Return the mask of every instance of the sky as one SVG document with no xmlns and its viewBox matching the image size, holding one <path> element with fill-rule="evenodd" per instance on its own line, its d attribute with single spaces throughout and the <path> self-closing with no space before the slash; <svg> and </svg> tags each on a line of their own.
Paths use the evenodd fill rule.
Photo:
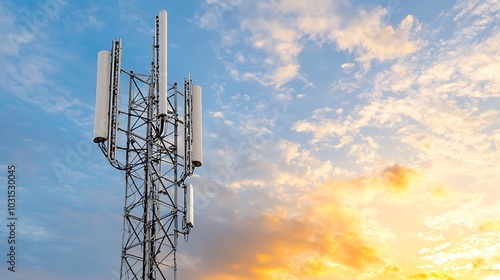
<svg viewBox="0 0 500 280">
<path fill-rule="evenodd" d="M 92 139 L 98 50 L 110 49 L 112 38 L 123 38 L 123 69 L 148 74 L 155 17 L 162 8 L 169 13 L 169 81 L 181 82 L 190 72 L 194 82 L 203 87 L 203 129 L 204 163 L 192 179 L 196 193 L 196 223 L 187 243 L 180 242 L 178 279 L 206 280 L 381 279 L 500 279 L 500 43 L 500 2 L 493 0 L 405 0 L 326 0 L 306 1 L 292 0 L 94 1 L 42 0 L 0 1 L 0 170 L 0 279 L 117 279 L 120 265 L 125 177 L 109 165 Z M 15 274 L 7 270 L 7 168 L 10 164 L 16 166 L 17 202 L 17 261 Z"/>
</svg>

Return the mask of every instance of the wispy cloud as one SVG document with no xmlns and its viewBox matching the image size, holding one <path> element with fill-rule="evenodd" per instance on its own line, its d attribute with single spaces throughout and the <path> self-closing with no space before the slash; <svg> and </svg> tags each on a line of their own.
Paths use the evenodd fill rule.
<svg viewBox="0 0 500 280">
<path fill-rule="evenodd" d="M 225 34 L 234 33 L 234 29 L 229 30 L 220 23 L 227 22 L 224 12 L 230 10 L 232 17 L 238 27 L 240 36 L 231 36 L 231 42 L 227 47 L 226 53 L 231 54 L 246 43 L 252 47 L 252 51 L 248 50 L 247 54 L 256 58 L 251 62 L 245 61 L 247 68 L 241 72 L 241 61 L 224 55 L 220 58 L 226 61 L 231 73 L 237 78 L 245 80 L 255 80 L 264 85 L 273 85 L 278 87 L 297 78 L 305 78 L 305 73 L 301 73 L 298 58 L 306 43 L 311 42 L 321 44 L 327 42 L 335 46 L 349 57 L 352 53 L 365 70 L 369 69 L 371 61 L 375 59 L 381 61 L 403 57 L 418 50 L 423 44 L 423 40 L 413 39 L 414 33 L 420 31 L 420 25 L 410 14 L 396 27 L 391 26 L 384 22 L 384 17 L 391 13 L 387 8 L 379 7 L 371 11 L 361 11 L 352 18 L 346 16 L 340 11 L 347 8 L 342 1 L 323 1 L 314 5 L 292 1 L 281 1 L 270 3 L 260 1 L 251 5 L 245 1 L 207 1 L 202 15 L 197 18 L 199 25 L 204 28 L 219 27 L 221 39 Z M 257 65 L 263 70 L 253 70 Z"/>
<path fill-rule="evenodd" d="M 340 1 L 289 1 L 205 0 L 195 12 L 191 4 L 172 2 L 171 19 L 193 16 L 190 24 L 182 25 L 174 20 L 172 34 L 188 41 L 171 56 L 173 77 L 191 65 L 208 70 L 200 80 L 204 87 L 204 164 L 191 179 L 196 191 L 196 227 L 191 233 L 189 243 L 179 245 L 179 278 L 202 280 L 237 279 L 473 279 L 494 279 L 499 271 L 498 215 L 498 164 L 500 160 L 500 130 L 498 103 L 500 88 L 498 12 L 497 1 L 458 1 L 430 22 L 419 17 L 413 3 L 389 1 L 386 7 L 371 3 Z M 0 40 L 0 60 L 5 69 L 0 76 L 0 87 L 3 91 L 0 118 L 11 136 L 2 139 L 0 152 L 8 159 L 16 159 L 24 181 L 20 189 L 26 219 L 19 232 L 28 248 L 22 254 L 26 278 L 66 279 L 74 274 L 83 279 L 116 278 L 119 260 L 123 198 L 123 176 L 111 168 L 89 140 L 92 128 L 96 50 L 107 47 L 112 36 L 126 36 L 126 66 L 146 57 L 148 68 L 154 14 L 137 1 L 121 0 L 102 6 L 53 0 L 62 4 L 36 25 L 22 3 L 4 2 L 0 5 L 0 36 L 15 38 L 14 45 L 8 40 Z M 58 254 L 45 255 L 48 247 Z"/>
<path fill-rule="evenodd" d="M 482 194 L 492 191 L 498 178 L 494 166 L 500 160 L 495 147 L 498 111 L 493 105 L 498 93 L 498 79 L 493 73 L 497 73 L 498 34 L 489 15 L 482 16 L 464 2 L 458 2 L 453 12 L 443 17 L 460 17 L 463 21 L 452 22 L 452 26 L 436 26 L 436 32 L 422 32 L 427 25 L 412 15 L 404 16 L 396 26 L 389 25 L 383 20 L 392 11 L 382 7 L 352 10 L 352 21 L 339 14 L 342 3 L 324 1 L 318 7 L 295 1 L 282 1 L 245 6 L 244 2 L 211 1 L 205 3 L 204 11 L 219 10 L 215 22 L 235 22 L 245 38 L 233 37 L 223 46 L 227 55 L 219 54 L 235 80 L 256 80 L 273 91 L 298 78 L 306 63 L 297 60 L 308 44 L 331 44 L 353 59 L 337 65 L 346 74 L 332 83 L 334 91 L 342 90 L 350 92 L 337 103 L 331 104 L 332 97 L 318 94 L 313 106 L 301 107 L 289 100 L 292 107 L 304 109 L 287 130 L 275 134 L 271 126 L 268 134 L 276 145 L 259 146 L 254 162 L 235 172 L 227 184 L 241 205 L 249 204 L 253 212 L 243 206 L 234 211 L 217 204 L 218 213 L 226 211 L 236 214 L 223 224 L 211 221 L 232 233 L 210 241 L 216 244 L 210 249 L 223 248 L 223 264 L 210 263 L 225 272 L 211 271 L 204 279 L 353 279 L 458 279 L 475 275 L 494 276 L 494 263 L 498 256 L 487 249 L 498 245 L 486 235 L 496 228 L 494 217 L 498 206 Z M 262 110 L 246 111 L 244 119 L 257 119 L 231 128 L 244 135 L 259 134 Z M 464 26 L 482 18 L 478 34 L 464 30 Z M 474 7 L 485 10 L 484 3 L 494 10 L 497 4 L 484 1 Z M 251 68 L 257 61 L 265 66 L 257 70 Z M 273 74 L 283 66 L 291 67 L 280 72 L 283 76 Z M 223 33 L 228 27 L 213 23 Z M 248 231 L 267 238 L 257 240 Z M 469 256 L 474 248 L 478 251 L 475 257 Z M 200 250 L 193 251 L 200 255 L 209 254 Z M 223 115 L 232 120 L 231 112 Z M 235 240 L 248 240 L 244 245 Z M 250 49 L 241 47 L 246 41 Z"/>
</svg>

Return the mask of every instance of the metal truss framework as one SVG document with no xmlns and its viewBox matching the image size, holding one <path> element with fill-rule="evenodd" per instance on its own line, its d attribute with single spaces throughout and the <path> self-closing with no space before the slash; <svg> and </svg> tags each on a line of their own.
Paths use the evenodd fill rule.
<svg viewBox="0 0 500 280">
<path fill-rule="evenodd" d="M 182 90 L 178 89 L 177 83 L 168 85 L 167 99 L 168 109 L 167 115 L 159 115 L 159 78 L 158 17 L 157 20 L 157 32 L 153 46 L 153 57 L 150 74 L 139 74 L 121 69 L 121 41 L 113 41 L 111 56 L 111 71 L 108 142 L 99 143 L 100 148 L 114 167 L 124 172 L 126 182 L 121 265 L 120 279 L 176 279 L 177 262 L 176 255 L 179 235 L 187 239 L 191 226 L 187 221 L 188 209 L 188 187 L 185 181 L 193 172 L 195 167 L 191 160 L 192 156 L 192 82 L 190 78 L 184 80 Z M 129 80 L 127 111 L 120 111 L 120 75 L 126 75 Z M 123 122 L 127 126 L 120 126 Z"/>
</svg>

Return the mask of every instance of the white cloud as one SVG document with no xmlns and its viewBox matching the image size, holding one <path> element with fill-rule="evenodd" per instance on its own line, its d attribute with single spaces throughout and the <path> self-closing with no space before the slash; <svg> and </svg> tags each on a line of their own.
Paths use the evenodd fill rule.
<svg viewBox="0 0 500 280">
<path fill-rule="evenodd" d="M 499 257 L 498 252 L 500 245 L 497 241 L 494 234 L 484 233 L 480 234 L 468 231 L 463 231 L 459 228 L 458 235 L 452 242 L 437 243 L 434 249 L 430 252 L 425 252 L 419 259 L 425 264 L 428 269 L 439 269 L 453 271 L 455 275 L 467 275 L 472 270 L 477 274 L 490 275 L 495 273 L 492 269 Z M 449 232 L 448 234 L 453 234 Z"/>
<path fill-rule="evenodd" d="M 341 63 L 341 68 L 344 69 L 351 68 L 355 66 L 355 64 L 353 63 L 343 63 L 342 65 Z"/>
<path fill-rule="evenodd" d="M 299 157 L 301 154 L 301 152 L 299 152 L 300 146 L 300 144 L 289 142 L 291 141 L 282 140 L 277 144 L 278 148 L 282 150 L 282 154 L 284 158 L 285 162 L 286 163 L 291 165 L 292 161 Z"/>
<path fill-rule="evenodd" d="M 370 67 L 370 62 L 374 59 L 381 61 L 390 59 L 403 57 L 418 50 L 424 43 L 420 40 L 411 41 L 412 33 L 414 29 L 418 31 L 419 27 L 412 15 L 408 15 L 400 24 L 397 28 L 383 24 L 383 17 L 389 12 L 385 9 L 379 8 L 371 12 L 361 11 L 356 19 L 352 20 L 345 29 L 336 32 L 330 35 L 337 43 L 340 49 L 357 52 L 357 59 L 367 71 Z"/>
<path fill-rule="evenodd" d="M 222 11 L 219 9 L 215 8 L 207 10 L 201 17 L 196 18 L 197 22 L 198 25 L 203 28 L 212 29 L 218 28 L 221 20 L 222 15 Z"/>
<path fill-rule="evenodd" d="M 322 145 L 333 142 L 336 149 L 346 148 L 353 155 L 362 154 L 363 147 L 358 139 L 380 135 L 381 142 L 388 135 L 400 145 L 405 164 L 428 164 L 432 161 L 436 166 L 436 177 L 438 172 L 447 173 L 446 169 L 470 173 L 472 169 L 484 178 L 498 175 L 489 167 L 499 162 L 500 158 L 495 151 L 496 139 L 491 128 L 497 127 L 498 110 L 490 103 L 485 101 L 497 97 L 500 91 L 500 78 L 494 74 L 500 71 L 499 47 L 497 43 L 500 39 L 498 31 L 490 34 L 478 34 L 473 38 L 466 40 L 458 33 L 446 40 L 442 39 L 438 48 L 429 46 L 419 50 L 420 56 L 403 58 L 394 62 L 388 69 L 378 73 L 370 87 L 360 98 L 355 108 L 348 110 L 344 108 L 342 113 L 334 117 L 326 115 L 318 118 L 314 112 L 309 118 L 297 121 L 293 127 L 296 132 L 312 132 L 311 144 Z M 359 84 L 339 79 L 332 87 L 336 90 L 351 92 L 358 90 Z M 415 25 L 415 19 L 408 17 L 400 24 L 399 29 L 390 30 L 389 34 L 404 34 Z M 381 131 L 373 131 L 374 127 Z M 458 36 L 464 40 L 457 40 Z M 391 134 L 396 130 L 397 134 Z"/>
<path fill-rule="evenodd" d="M 331 86 L 333 90 L 334 90 L 347 93 L 351 93 L 355 90 L 360 88 L 360 85 L 357 83 L 353 81 L 349 81 L 345 79 L 341 78 L 341 79 L 336 80 Z"/>
<path fill-rule="evenodd" d="M 356 163 L 359 164 L 369 163 L 373 163 L 380 158 L 380 157 L 377 151 L 380 147 L 380 145 L 374 141 L 372 137 L 368 136 L 363 138 L 361 143 L 352 144 L 350 148 L 349 155 L 356 158 Z"/>
<path fill-rule="evenodd" d="M 336 45 L 340 51 L 355 54 L 355 59 L 361 63 L 365 70 L 369 69 L 371 61 L 375 59 L 381 61 L 403 57 L 418 50 L 424 43 L 418 39 L 412 39 L 419 30 L 419 24 L 413 16 L 409 15 L 396 27 L 391 26 L 384 23 L 384 18 L 389 10 L 379 7 L 369 11 L 361 11 L 353 18 L 339 12 L 340 8 L 348 9 L 343 1 L 328 0 L 311 5 L 302 1 L 278 1 L 270 3 L 262 0 L 257 2 L 253 1 L 251 6 L 245 1 L 239 1 L 240 8 L 235 6 L 229 1 L 208 1 L 204 13 L 198 19 L 199 25 L 207 28 L 206 17 L 218 22 L 210 25 L 221 25 L 222 19 L 212 15 L 221 9 L 231 12 L 231 19 L 235 20 L 240 30 L 240 42 L 246 41 L 253 49 L 245 50 L 246 53 L 259 53 L 261 58 L 257 63 L 263 70 L 243 71 L 238 59 L 228 62 L 230 70 L 236 79 L 254 79 L 264 85 L 272 85 L 279 87 L 284 84 L 299 77 L 303 77 L 300 72 L 301 67 L 297 59 L 307 42 L 322 43 L 328 42 Z M 241 50 L 242 44 L 233 44 L 226 52 L 232 53 L 237 48 Z M 222 28 L 220 36 L 235 29 Z M 353 64 L 345 63 L 342 68 L 351 68 Z"/>
<path fill-rule="evenodd" d="M 469 40 L 475 37 L 482 32 L 490 27 L 490 25 L 499 19 L 498 13 L 500 10 L 500 2 L 493 0 L 471 0 L 473 1 L 460 0 L 454 5 L 454 10 L 458 12 L 453 19 L 461 28 L 457 29 L 456 34 L 456 40 Z"/>
<path fill-rule="evenodd" d="M 222 112 L 218 111 L 216 112 L 211 112 L 210 115 L 214 118 L 224 118 L 224 116 Z"/>
</svg>

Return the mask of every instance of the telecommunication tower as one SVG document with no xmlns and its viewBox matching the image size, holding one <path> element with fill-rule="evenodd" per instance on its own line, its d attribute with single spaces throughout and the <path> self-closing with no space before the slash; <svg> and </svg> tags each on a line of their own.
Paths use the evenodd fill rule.
<svg viewBox="0 0 500 280">
<path fill-rule="evenodd" d="M 94 140 L 112 166 L 122 171 L 125 176 L 125 202 L 123 218 L 123 231 L 120 279 L 176 279 L 177 261 L 176 256 L 179 236 L 187 238 L 194 225 L 194 205 L 193 186 L 187 182 L 195 168 L 202 165 L 202 88 L 192 83 L 190 73 L 181 85 L 168 83 L 167 74 L 167 11 L 161 10 L 155 21 L 155 33 L 153 37 L 151 71 L 147 74 L 140 74 L 122 69 L 121 64 L 122 49 L 121 40 L 113 40 L 111 50 L 101 50 L 98 55 Z M 120 98 L 121 75 L 128 77 L 128 98 Z M 127 99 L 125 106 L 119 103 Z"/>
</svg>

